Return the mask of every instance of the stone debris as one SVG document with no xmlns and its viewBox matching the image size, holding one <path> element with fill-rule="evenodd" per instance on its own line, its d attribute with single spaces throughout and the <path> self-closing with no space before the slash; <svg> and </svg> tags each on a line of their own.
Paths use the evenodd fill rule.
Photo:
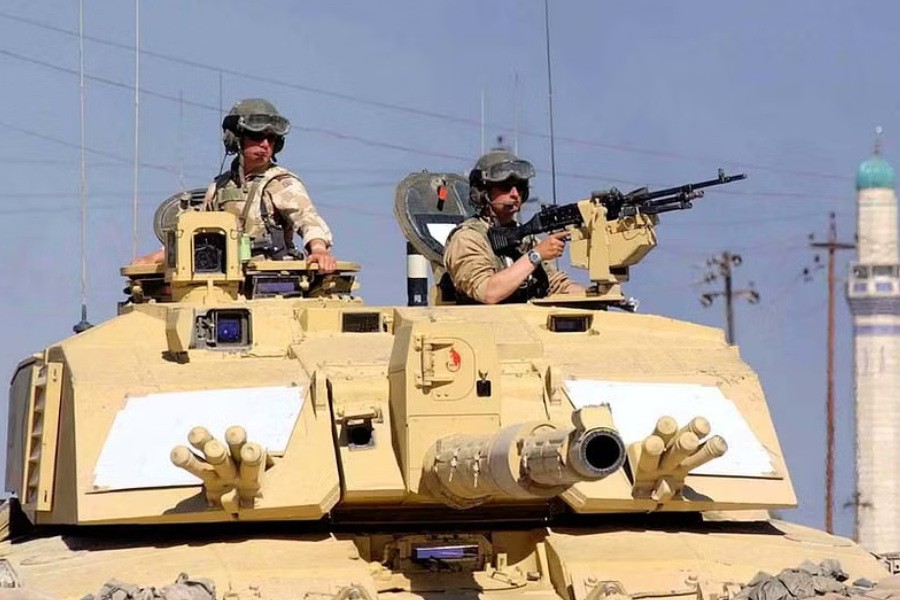
<svg viewBox="0 0 900 600">
<path fill-rule="evenodd" d="M 84 596 L 81 600 L 216 600 L 215 583 L 209 579 L 197 578 L 191 578 L 187 573 L 180 573 L 175 583 L 160 588 L 150 587 L 146 588 L 114 579 L 107 581 L 97 593 Z"/>
<path fill-rule="evenodd" d="M 839 562 L 831 558 L 816 565 L 810 561 L 805 561 L 795 568 L 784 569 L 776 575 L 760 572 L 735 596 L 734 600 L 799 600 L 813 597 L 823 600 L 843 600 L 851 596 L 855 600 L 900 600 L 900 577 L 896 576 L 887 577 L 874 583 L 866 579 L 858 579 L 847 585 L 848 574 L 843 571 Z"/>
</svg>

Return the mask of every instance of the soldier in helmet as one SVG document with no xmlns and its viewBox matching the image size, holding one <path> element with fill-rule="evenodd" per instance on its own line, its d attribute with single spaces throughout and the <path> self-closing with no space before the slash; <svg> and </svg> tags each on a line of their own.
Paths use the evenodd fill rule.
<svg viewBox="0 0 900 600">
<path fill-rule="evenodd" d="M 529 181 L 535 174 L 532 164 L 503 149 L 495 149 L 481 157 L 469 174 L 470 201 L 479 212 L 478 216 L 466 220 L 450 233 L 444 250 L 444 264 L 455 291 L 457 301 L 490 304 L 509 302 L 522 302 L 552 294 L 584 291 L 584 287 L 574 282 L 563 272 L 556 269 L 548 262 L 561 256 L 565 247 L 566 232 L 555 233 L 542 240 L 526 239 L 520 249 L 511 256 L 498 256 L 493 252 L 486 232 L 493 223 L 504 225 L 513 221 L 529 194 Z"/>
<path fill-rule="evenodd" d="M 233 213 L 239 218 L 243 231 L 252 238 L 254 250 L 278 259 L 293 250 L 293 233 L 301 234 L 308 252 L 307 260 L 311 263 L 317 263 L 322 270 L 328 272 L 336 269 L 336 261 L 330 251 L 332 237 L 329 227 L 317 212 L 302 181 L 290 171 L 276 165 L 276 154 L 282 150 L 286 136 L 290 129 L 290 122 L 266 99 L 247 99 L 236 102 L 222 122 L 223 142 L 227 154 L 236 154 L 230 170 L 219 175 L 206 191 L 205 206 L 208 210 L 221 210 Z"/>
<path fill-rule="evenodd" d="M 263 99 L 247 99 L 236 102 L 222 122 L 222 140 L 227 154 L 237 154 L 228 171 L 221 173 L 207 189 L 203 206 L 205 210 L 218 210 L 230 212 L 238 218 L 243 232 L 251 237 L 253 253 L 277 259 L 296 253 L 293 241 L 294 231 L 301 235 L 308 251 L 307 260 L 318 265 L 323 272 L 333 272 L 336 268 L 336 260 L 330 251 L 332 235 L 327 224 L 317 212 L 302 181 L 293 173 L 276 165 L 276 154 L 282 150 L 286 136 L 290 129 L 290 122 L 278 112 L 272 103 Z M 164 255 L 161 250 L 150 255 L 138 258 L 136 263 L 161 262 Z"/>
</svg>

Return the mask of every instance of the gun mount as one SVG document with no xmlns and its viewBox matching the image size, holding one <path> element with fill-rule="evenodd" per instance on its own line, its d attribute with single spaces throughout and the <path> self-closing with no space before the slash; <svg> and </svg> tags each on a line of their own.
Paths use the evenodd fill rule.
<svg viewBox="0 0 900 600">
<path fill-rule="evenodd" d="M 570 258 L 573 267 L 586 269 L 591 284 L 585 296 L 580 298 L 569 295 L 553 297 L 543 300 L 544 303 L 565 304 L 604 303 L 629 308 L 620 286 L 628 280 L 630 267 L 641 261 L 657 244 L 655 228 L 661 213 L 692 208 L 692 201 L 703 196 L 705 189 L 745 179 L 745 174 L 727 175 L 719 168 L 718 176 L 712 179 L 654 191 L 642 188 L 624 194 L 615 188 L 593 192 L 589 199 L 565 205 L 545 206 L 524 224 L 495 225 L 487 232 L 492 248 L 499 255 L 507 255 L 517 250 L 524 239 L 531 236 L 568 229 L 571 233 Z"/>
</svg>

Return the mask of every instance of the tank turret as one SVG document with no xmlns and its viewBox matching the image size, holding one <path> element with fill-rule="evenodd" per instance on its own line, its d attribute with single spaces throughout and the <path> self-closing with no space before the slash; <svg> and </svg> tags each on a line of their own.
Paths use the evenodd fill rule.
<svg viewBox="0 0 900 600">
<path fill-rule="evenodd" d="M 324 273 L 298 256 L 276 261 L 248 249 L 233 215 L 191 210 L 194 194 L 178 195 L 156 216 L 164 246 L 162 263 L 125 266 L 126 296 L 114 318 L 50 346 L 18 364 L 10 388 L 6 489 L 14 495 L 16 543 L 4 542 L 2 574 L 54 597 L 78 597 L 101 588 L 109 578 L 159 588 L 183 571 L 178 584 L 209 591 L 214 581 L 228 598 L 426 598 L 441 590 L 448 597 L 587 599 L 691 597 L 728 600 L 759 571 L 776 572 L 805 560 L 839 559 L 847 574 L 877 580 L 886 572 L 870 554 L 847 540 L 771 519 L 768 512 L 797 504 L 788 471 L 757 375 L 718 329 L 635 312 L 623 294 L 629 271 L 656 243 L 657 213 L 692 199 L 693 191 L 677 188 L 668 195 L 597 193 L 551 217 L 572 220 L 572 260 L 586 269 L 591 284 L 584 293 L 501 306 L 418 305 L 369 307 L 357 295 L 358 264 L 339 261 L 335 272 Z M 403 180 L 394 206 L 411 246 L 433 263 L 449 230 L 468 215 L 460 176 L 424 172 Z M 25 523 L 39 530 L 36 538 L 19 537 Z"/>
</svg>

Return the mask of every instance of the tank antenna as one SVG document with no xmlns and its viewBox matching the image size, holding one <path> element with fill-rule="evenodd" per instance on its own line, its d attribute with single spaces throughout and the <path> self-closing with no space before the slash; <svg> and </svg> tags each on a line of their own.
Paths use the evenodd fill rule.
<svg viewBox="0 0 900 600">
<path fill-rule="evenodd" d="M 179 116 L 178 139 L 179 167 L 178 166 L 179 187 L 182 191 L 185 189 L 184 166 L 184 137 L 183 133 L 184 127 L 184 109 L 183 90 L 179 90 Z"/>
<path fill-rule="evenodd" d="M 518 156 L 519 114 L 519 75 L 517 70 L 514 75 L 514 122 L 513 145 L 513 153 Z"/>
<path fill-rule="evenodd" d="M 480 113 L 481 147 L 481 155 L 485 155 L 486 150 L 485 115 L 485 106 L 486 102 L 485 95 L 485 88 L 482 86 L 480 98 Z"/>
<path fill-rule="evenodd" d="M 544 0 L 545 14 L 545 33 L 547 64 L 548 88 L 549 110 L 550 144 L 551 177 L 552 193 L 552 204 L 557 205 L 556 190 L 555 147 L 553 99 L 552 74 L 551 61 L 550 36 L 549 19 L 549 0 Z"/>
<path fill-rule="evenodd" d="M 132 261 L 137 257 L 138 235 L 138 208 L 139 186 L 139 93 L 140 49 L 139 0 L 135 0 L 135 67 L 134 100 L 134 165 L 133 214 L 132 249 Z"/>
<path fill-rule="evenodd" d="M 81 288 L 81 320 L 73 326 L 73 331 L 78 334 L 92 327 L 87 318 L 87 294 L 86 226 L 87 208 L 87 181 L 86 177 L 85 138 L 86 134 L 85 117 L 84 55 L 84 33 L 83 28 L 84 0 L 79 0 L 79 80 L 80 102 L 80 194 L 81 216 L 80 230 L 81 276 L 80 284 Z"/>
</svg>

